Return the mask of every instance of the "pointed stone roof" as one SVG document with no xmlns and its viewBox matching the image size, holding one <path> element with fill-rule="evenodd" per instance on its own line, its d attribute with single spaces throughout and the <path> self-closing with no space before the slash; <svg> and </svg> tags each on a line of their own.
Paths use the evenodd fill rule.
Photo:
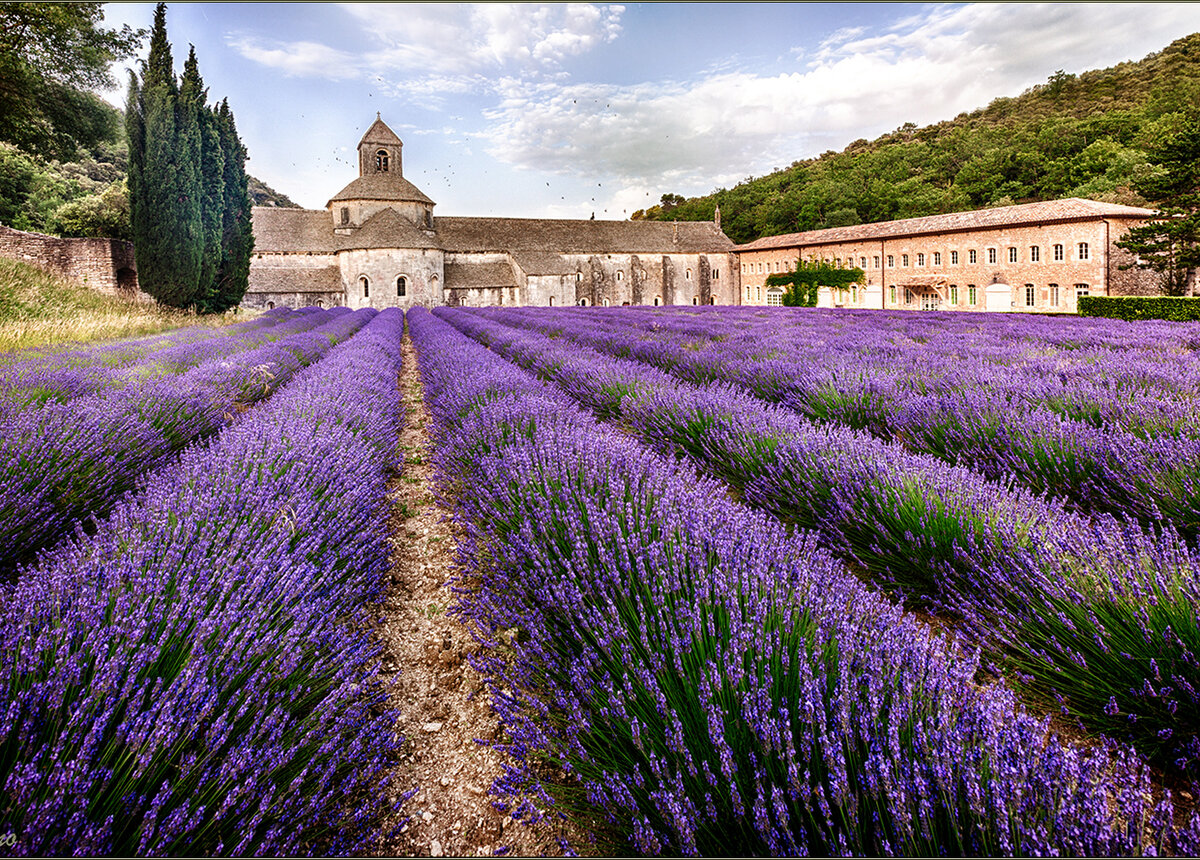
<svg viewBox="0 0 1200 860">
<path fill-rule="evenodd" d="M 440 247 L 440 243 L 393 209 L 387 208 L 373 215 L 359 228 L 351 234 L 337 237 L 337 250 L 410 248 L 433 249 Z"/>
<path fill-rule="evenodd" d="M 401 140 L 398 137 L 381 119 L 381 115 L 377 111 L 377 118 L 364 134 L 360 140 L 359 146 L 365 143 L 382 143 L 403 145 Z"/>
</svg>

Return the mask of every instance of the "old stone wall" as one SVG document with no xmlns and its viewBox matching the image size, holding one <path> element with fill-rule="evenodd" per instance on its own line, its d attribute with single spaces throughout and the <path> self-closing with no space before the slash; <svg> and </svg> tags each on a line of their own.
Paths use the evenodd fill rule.
<svg viewBox="0 0 1200 860">
<path fill-rule="evenodd" d="M 1135 268 L 1136 256 L 1125 250 L 1116 246 L 1116 241 L 1130 229 L 1146 222 L 1128 222 L 1120 225 L 1114 224 L 1110 232 L 1110 247 L 1109 296 L 1155 296 L 1162 295 L 1162 285 L 1161 276 L 1151 270 Z"/>
<path fill-rule="evenodd" d="M 62 277 L 78 281 L 99 292 L 150 303 L 152 298 L 138 289 L 133 243 L 120 240 L 87 238 L 63 238 L 17 230 L 0 225 L 0 256 L 33 264 Z"/>
</svg>

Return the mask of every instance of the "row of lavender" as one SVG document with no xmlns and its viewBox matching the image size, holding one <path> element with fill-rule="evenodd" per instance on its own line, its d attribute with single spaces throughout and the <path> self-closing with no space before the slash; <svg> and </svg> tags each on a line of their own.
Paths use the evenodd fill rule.
<svg viewBox="0 0 1200 860">
<path fill-rule="evenodd" d="M 1107 855 L 1200 850 L 1200 817 L 1172 826 L 1169 796 L 1154 806 L 1146 769 L 1129 750 L 1098 744 L 1084 749 L 1064 744 L 1021 708 L 1002 685 L 977 686 L 977 661 L 862 585 L 808 534 L 791 534 L 773 519 L 727 500 L 722 485 L 598 422 L 560 391 L 533 378 L 425 311 L 413 310 L 408 319 L 437 435 L 436 464 L 444 495 L 455 500 L 465 539 L 460 543 L 463 598 L 456 611 L 476 624 L 490 648 L 478 662 L 509 734 L 515 765 L 505 785 L 590 814 L 611 849 L 670 854 Z M 546 761 L 562 767 L 570 785 L 544 781 Z"/>
<path fill-rule="evenodd" d="M 376 842 L 381 815 L 398 801 L 383 774 L 400 742 L 378 674 L 380 648 L 368 635 L 387 569 L 387 477 L 401 457 L 395 445 L 402 418 L 397 382 L 403 314 L 391 309 L 293 379 L 264 405 L 146 479 L 140 493 L 121 502 L 90 538 L 80 534 L 48 553 L 0 594 L 0 675 L 5 705 L 0 725 L 0 832 L 10 834 L 9 849 L 29 855 L 361 854 Z"/>
<path fill-rule="evenodd" d="M 373 311 L 305 313 L 273 339 L 258 331 L 174 346 L 164 350 L 192 369 L 179 374 L 151 374 L 138 383 L 104 386 L 98 391 L 34 407 L 0 411 L 0 572 L 8 569 L 65 536 L 86 516 L 103 516 L 147 471 L 161 466 L 188 445 L 215 432 L 291 378 L 296 371 L 312 363 L 369 322 Z"/>
<path fill-rule="evenodd" d="M 7 414 L 52 402 L 65 402 L 76 397 L 105 393 L 120 387 L 138 384 L 150 378 L 179 374 L 202 363 L 268 343 L 312 328 L 332 318 L 329 312 L 313 308 L 298 312 L 272 313 L 222 330 L 188 329 L 139 341 L 125 341 L 75 350 L 47 358 L 35 356 L 23 361 L 14 361 L 0 369 L 0 409 Z"/>
<path fill-rule="evenodd" d="M 1083 321 L 1066 329 L 1081 347 L 1069 350 L 1061 324 L 1057 334 L 1040 322 L 898 321 L 891 315 L 837 317 L 824 314 L 793 312 L 764 317 L 743 309 L 712 309 L 704 313 L 651 315 L 619 312 L 598 311 L 584 318 L 567 310 L 538 315 L 510 310 L 497 317 L 511 323 L 562 334 L 606 352 L 638 358 L 698 384 L 722 380 L 815 420 L 848 425 L 903 444 L 908 450 L 967 465 L 993 480 L 1013 476 L 1033 492 L 1049 492 L 1082 509 L 1132 517 L 1145 525 L 1168 523 L 1194 541 L 1200 537 L 1200 361 L 1192 347 L 1200 343 L 1200 329 L 1175 324 L 1134 335 L 1128 323 Z"/>
<path fill-rule="evenodd" d="M 1193 775 L 1200 760 L 1200 556 L 1170 532 L 1151 535 L 1109 516 L 1085 517 L 1049 500 L 929 456 L 914 456 L 897 446 L 843 426 L 819 425 L 725 385 L 693 386 L 643 363 L 603 355 L 571 341 L 499 324 L 493 312 L 440 309 L 436 312 L 493 350 L 548 380 L 601 417 L 613 419 L 654 447 L 690 456 L 697 466 L 733 485 L 747 502 L 789 523 L 816 530 L 825 544 L 889 588 L 901 590 L 911 602 L 929 604 L 949 614 L 999 665 L 1015 685 L 1051 700 L 1088 729 L 1130 740 L 1159 764 Z"/>
</svg>

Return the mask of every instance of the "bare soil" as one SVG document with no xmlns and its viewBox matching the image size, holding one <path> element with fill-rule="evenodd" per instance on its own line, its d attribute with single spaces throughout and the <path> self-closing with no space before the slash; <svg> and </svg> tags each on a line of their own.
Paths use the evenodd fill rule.
<svg viewBox="0 0 1200 860">
<path fill-rule="evenodd" d="M 580 840 L 548 817 L 533 825 L 517 821 L 493 807 L 488 788 L 502 773 L 502 754 L 488 746 L 503 736 L 480 676 L 466 660 L 479 647 L 465 625 L 446 611 L 458 598 L 449 588 L 456 549 L 454 526 L 433 496 L 429 421 L 412 343 L 405 334 L 401 385 L 407 416 L 401 442 L 404 458 L 402 474 L 391 482 L 392 571 L 384 605 L 384 623 L 376 630 L 386 654 L 382 669 L 401 718 L 395 730 L 405 739 L 402 754 L 393 775 L 395 793 L 416 789 L 416 793 L 401 809 L 408 822 L 396 838 L 379 845 L 378 854 L 389 856 L 562 856 L 562 839 L 568 839 L 579 852 Z"/>
</svg>

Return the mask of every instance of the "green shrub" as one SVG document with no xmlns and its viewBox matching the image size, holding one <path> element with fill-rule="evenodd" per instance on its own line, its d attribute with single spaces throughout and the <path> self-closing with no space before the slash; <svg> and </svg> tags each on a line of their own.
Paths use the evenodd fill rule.
<svg viewBox="0 0 1200 860">
<path fill-rule="evenodd" d="M 1082 316 L 1106 317 L 1127 320 L 1161 319 L 1175 321 L 1200 321 L 1200 298 L 1186 297 L 1128 297 L 1082 296 L 1078 300 L 1078 314 Z"/>
</svg>

